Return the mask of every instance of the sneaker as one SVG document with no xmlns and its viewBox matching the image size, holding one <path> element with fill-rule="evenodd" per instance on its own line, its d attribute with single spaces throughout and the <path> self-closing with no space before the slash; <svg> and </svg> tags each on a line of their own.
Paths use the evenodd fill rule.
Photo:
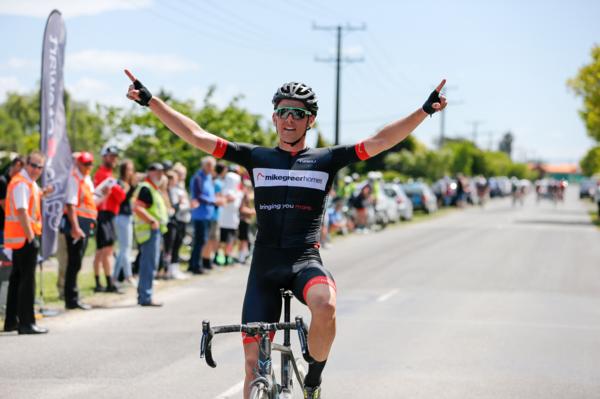
<svg viewBox="0 0 600 399">
<path fill-rule="evenodd" d="M 321 397 L 321 390 L 320 386 L 315 387 L 311 387 L 305 386 L 303 391 L 304 395 L 304 399 L 320 399 Z"/>
<path fill-rule="evenodd" d="M 107 287 L 105 292 L 110 293 L 123 294 L 125 293 L 121 290 L 116 285 L 112 285 L 108 287 Z"/>
<path fill-rule="evenodd" d="M 106 291 L 105 287 L 101 286 L 97 286 L 94 288 L 94 292 L 97 293 L 101 293 L 106 292 Z"/>
</svg>

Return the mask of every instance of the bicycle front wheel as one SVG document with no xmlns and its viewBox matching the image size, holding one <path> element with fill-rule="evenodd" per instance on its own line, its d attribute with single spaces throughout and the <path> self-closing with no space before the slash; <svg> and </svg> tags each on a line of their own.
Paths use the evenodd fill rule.
<svg viewBox="0 0 600 399">
<path fill-rule="evenodd" d="M 269 393 L 264 384 L 259 382 L 252 385 L 250 393 L 250 399 L 272 399 L 269 395 Z"/>
</svg>

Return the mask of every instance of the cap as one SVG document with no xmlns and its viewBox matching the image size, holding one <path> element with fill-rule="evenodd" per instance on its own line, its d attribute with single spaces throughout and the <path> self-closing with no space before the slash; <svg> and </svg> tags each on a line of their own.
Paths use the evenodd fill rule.
<svg viewBox="0 0 600 399">
<path fill-rule="evenodd" d="M 94 162 L 94 158 L 92 153 L 88 152 L 80 152 L 77 157 L 77 161 L 85 164 L 86 163 L 92 163 Z"/>
<path fill-rule="evenodd" d="M 101 152 L 101 156 L 112 155 L 119 155 L 119 150 L 116 146 L 112 145 L 104 147 Z"/>
<path fill-rule="evenodd" d="M 162 163 L 164 170 L 169 170 L 173 168 L 173 162 L 169 160 L 163 160 Z"/>
<path fill-rule="evenodd" d="M 148 166 L 147 171 L 164 171 L 164 169 L 163 165 L 159 162 L 154 162 Z"/>
</svg>

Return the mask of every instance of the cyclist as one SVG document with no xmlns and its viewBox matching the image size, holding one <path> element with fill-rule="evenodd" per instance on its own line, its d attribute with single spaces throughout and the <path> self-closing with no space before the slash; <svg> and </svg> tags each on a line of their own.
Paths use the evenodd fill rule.
<svg viewBox="0 0 600 399">
<path fill-rule="evenodd" d="M 175 110 L 154 95 L 128 70 L 124 71 L 133 83 L 129 87 L 126 97 L 149 108 L 170 130 L 190 144 L 215 157 L 238 163 L 249 171 L 255 190 L 255 204 L 258 229 L 242 312 L 242 322 L 279 322 L 281 307 L 280 288 L 291 289 L 299 300 L 308 306 L 311 316 L 308 338 L 309 351 L 314 361 L 310 363 L 305 380 L 304 398 L 317 399 L 321 397 L 321 376 L 333 342 L 336 330 L 336 286 L 331 273 L 324 268 L 319 253 L 319 234 L 326 196 L 339 169 L 351 163 L 367 159 L 394 146 L 404 139 L 428 116 L 445 108 L 447 100 L 439 94 L 446 81 L 444 79 L 431 94 L 424 105 L 406 117 L 389 124 L 374 135 L 356 144 L 313 149 L 306 146 L 306 133 L 313 126 L 318 110 L 317 98 L 312 89 L 303 83 L 293 82 L 287 83 L 278 88 L 272 100 L 274 108 L 272 119 L 279 137 L 279 143 L 274 149 L 241 143 L 229 142 L 204 130 L 194 121 Z M 244 336 L 245 372 L 244 398 L 248 398 L 250 382 L 254 379 L 254 370 L 258 357 L 258 348 L 253 338 Z"/>
</svg>

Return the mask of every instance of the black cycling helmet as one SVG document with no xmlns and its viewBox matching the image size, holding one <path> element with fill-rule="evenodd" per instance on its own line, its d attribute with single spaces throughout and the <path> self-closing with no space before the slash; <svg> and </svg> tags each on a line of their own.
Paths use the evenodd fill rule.
<svg viewBox="0 0 600 399">
<path fill-rule="evenodd" d="M 286 99 L 298 100 L 304 103 L 307 110 L 310 111 L 312 115 L 316 116 L 318 109 L 317 98 L 312 88 L 303 83 L 295 82 L 290 82 L 282 85 L 273 96 L 272 102 L 275 108 L 281 100 Z"/>
</svg>

